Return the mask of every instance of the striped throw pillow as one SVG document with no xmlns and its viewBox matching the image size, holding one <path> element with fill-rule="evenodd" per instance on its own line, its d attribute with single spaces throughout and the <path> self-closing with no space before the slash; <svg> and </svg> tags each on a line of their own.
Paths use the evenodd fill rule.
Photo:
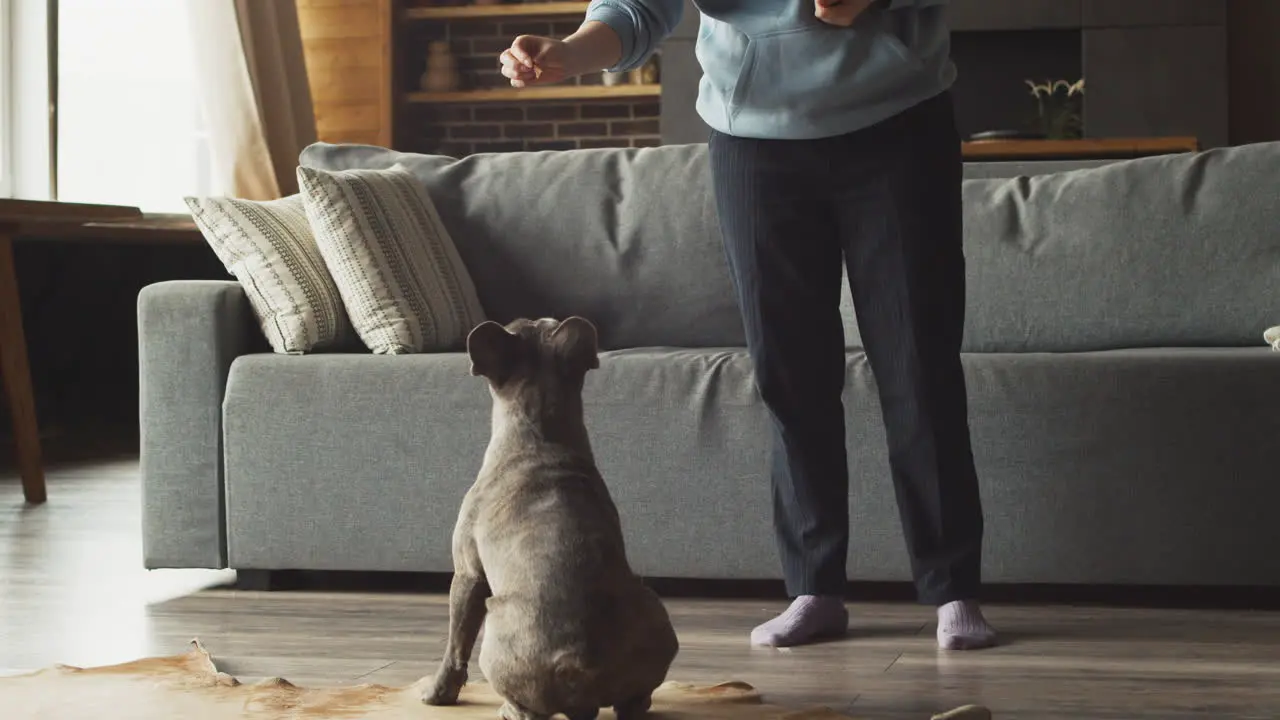
<svg viewBox="0 0 1280 720">
<path fill-rule="evenodd" d="M 373 353 L 388 354 L 458 351 L 465 347 L 466 334 L 485 319 L 473 282 L 423 185 L 409 172 L 398 165 L 388 169 L 355 169 L 331 171 L 300 167 L 297 172 L 307 214 L 319 247 L 359 337 Z"/>
<path fill-rule="evenodd" d="M 273 350 L 278 353 L 297 354 L 356 345 L 357 341 L 336 286 L 328 271 L 309 225 L 301 195 L 293 195 L 279 200 L 253 201 L 230 198 L 184 198 L 194 221 L 213 251 L 228 271 L 243 287 L 261 328 Z"/>
</svg>

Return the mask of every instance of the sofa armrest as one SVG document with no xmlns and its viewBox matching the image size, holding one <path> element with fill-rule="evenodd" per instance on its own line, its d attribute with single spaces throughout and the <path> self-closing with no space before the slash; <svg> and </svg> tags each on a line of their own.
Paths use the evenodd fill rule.
<svg viewBox="0 0 1280 720">
<path fill-rule="evenodd" d="M 234 359 L 251 351 L 261 335 L 242 287 L 234 281 L 166 281 L 144 287 L 138 298 L 140 397 L 140 470 L 142 483 L 144 564 L 148 568 L 225 568 L 226 556 L 222 437 L 222 404 L 229 370 Z"/>
</svg>

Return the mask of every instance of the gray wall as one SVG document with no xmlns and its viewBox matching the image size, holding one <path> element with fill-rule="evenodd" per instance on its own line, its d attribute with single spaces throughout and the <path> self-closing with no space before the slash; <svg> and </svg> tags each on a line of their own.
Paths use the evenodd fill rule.
<svg viewBox="0 0 1280 720">
<path fill-rule="evenodd" d="M 1228 144 L 1228 93 L 1226 0 L 952 0 L 951 9 L 953 32 L 1072 30 L 1079 33 L 1081 73 L 1086 77 L 1085 135 L 1093 137 L 1194 135 L 1205 148 Z M 686 18 L 663 48 L 662 137 L 666 144 L 705 142 L 708 131 L 694 110 L 700 68 L 693 53 L 699 15 L 690 0 L 686 0 Z M 966 86 L 964 92 L 984 92 L 980 87 Z"/>
<path fill-rule="evenodd" d="M 685 9 L 682 21 L 663 46 L 661 55 L 662 85 L 660 128 L 663 144 L 682 144 L 706 142 L 709 135 L 708 129 L 696 112 L 695 105 L 701 69 L 695 56 L 694 47 L 699 24 L 699 13 L 691 0 L 685 0 Z"/>
<path fill-rule="evenodd" d="M 1280 36 L 1280 0 L 1228 0 L 1228 52 L 1231 144 L 1236 145 L 1280 140 L 1280 92 L 1280 54 L 1277 50 L 1277 40 Z"/>
</svg>

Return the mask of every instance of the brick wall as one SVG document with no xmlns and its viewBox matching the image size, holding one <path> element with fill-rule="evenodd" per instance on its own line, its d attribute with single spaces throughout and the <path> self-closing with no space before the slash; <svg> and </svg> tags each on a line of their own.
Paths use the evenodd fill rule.
<svg viewBox="0 0 1280 720">
<path fill-rule="evenodd" d="M 537 102 L 506 105 L 486 103 L 414 107 L 406 112 L 405 140 L 411 151 L 446 154 L 457 157 L 472 153 L 612 147 L 640 147 L 660 144 L 658 102 L 636 102 L 611 100 L 562 104 Z"/>
<path fill-rule="evenodd" d="M 600 99 L 570 102 L 530 101 L 506 104 L 484 102 L 469 104 L 412 104 L 403 110 L 401 132 L 403 144 L 411 151 L 463 156 L 471 153 L 611 147 L 638 147 L 660 145 L 658 97 L 639 99 Z M 562 36 L 577 30 L 578 21 L 542 21 L 522 19 L 506 22 L 470 20 L 419 24 L 407 40 L 405 81 L 415 86 L 425 67 L 426 46 L 430 40 L 447 40 L 459 66 L 463 90 L 491 89 L 509 86 L 499 71 L 499 55 L 518 34 Z M 601 85 L 601 75 L 596 73 L 570 81 L 580 85 Z"/>
</svg>

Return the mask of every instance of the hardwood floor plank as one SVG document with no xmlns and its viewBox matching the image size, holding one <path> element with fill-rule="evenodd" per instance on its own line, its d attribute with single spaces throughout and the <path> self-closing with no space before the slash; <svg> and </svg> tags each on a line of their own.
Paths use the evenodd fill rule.
<svg viewBox="0 0 1280 720">
<path fill-rule="evenodd" d="M 922 719 L 967 702 L 988 704 L 999 720 L 1105 720 L 1116 719 L 1205 720 L 1280 719 L 1280 613 L 1090 607 L 991 605 L 986 612 L 1005 642 L 998 648 L 969 654 L 937 651 L 933 610 L 911 604 L 851 603 L 851 634 L 843 640 L 787 650 L 752 648 L 746 638 L 751 627 L 784 608 L 782 601 L 680 599 L 666 601 L 683 646 L 670 677 L 687 682 L 710 683 L 736 679 L 758 686 L 768 701 L 796 707 L 823 705 L 870 720 Z M 279 675 L 299 684 L 410 683 L 433 671 L 443 648 L 447 608 L 442 594 L 347 592 L 252 592 L 228 589 L 232 573 L 203 571 L 145 571 L 141 569 L 140 498 L 135 457 L 49 467 L 49 483 L 57 488 L 46 505 L 24 508 L 17 478 L 0 470 L 0 674 L 31 671 L 57 663 L 100 665 L 151 655 L 180 653 L 198 636 L 222 668 L 248 681 Z"/>
<path fill-rule="evenodd" d="M 1280 692 L 1245 680 L 1205 675 L 1197 682 L 1118 674 L 1088 676 L 1071 673 L 1006 671 L 1000 674 L 980 673 L 971 668 L 952 668 L 948 670 L 922 668 L 902 673 L 891 673 L 884 681 L 866 689 L 851 706 L 854 715 L 870 718 L 926 717 L 937 708 L 966 703 L 987 704 L 1000 720 L 1060 718 L 1118 719 L 1265 718 L 1274 719 L 1280 704 Z"/>
</svg>

